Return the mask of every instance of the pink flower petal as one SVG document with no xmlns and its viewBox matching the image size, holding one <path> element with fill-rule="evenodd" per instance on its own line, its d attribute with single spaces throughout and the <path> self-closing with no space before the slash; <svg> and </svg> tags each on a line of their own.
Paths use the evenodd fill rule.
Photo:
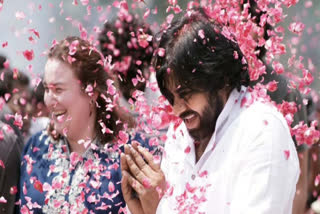
<svg viewBox="0 0 320 214">
<path fill-rule="evenodd" d="M 274 80 L 270 82 L 266 85 L 266 88 L 271 92 L 273 92 L 277 90 L 277 85 L 279 83 Z"/>
<path fill-rule="evenodd" d="M 160 57 L 164 57 L 165 55 L 165 49 L 163 48 L 159 48 L 158 50 L 158 54 Z"/>
<path fill-rule="evenodd" d="M 89 4 L 89 0 L 80 0 L 80 2 L 81 2 L 83 6 L 85 6 Z"/>
<path fill-rule="evenodd" d="M 2 130 L 0 130 L 0 140 L 1 142 L 4 138 L 4 135 Z M 1 105 L 0 112 L 2 110 L 2 106 Z M 0 165 L 1 167 L 1 163 Z M 1 161 L 1 160 L 0 159 L 0 161 Z"/>
<path fill-rule="evenodd" d="M 184 153 L 188 154 L 189 152 L 190 154 L 191 149 L 190 145 L 189 147 L 188 145 L 184 151 Z"/>
<path fill-rule="evenodd" d="M 11 195 L 15 195 L 18 191 L 17 186 L 14 186 L 10 188 L 10 193 Z"/>
<path fill-rule="evenodd" d="M 198 35 L 201 39 L 205 39 L 205 37 L 204 30 L 202 29 L 198 31 Z"/>
<path fill-rule="evenodd" d="M 36 35 L 39 39 L 40 37 L 40 36 L 39 32 L 34 29 L 30 29 L 29 31 L 33 33 L 35 34 L 33 35 Z"/>
<path fill-rule="evenodd" d="M 142 185 L 147 189 L 151 187 L 151 184 L 150 179 L 149 179 L 145 177 L 142 182 Z"/>
<path fill-rule="evenodd" d="M 150 14 L 150 9 L 148 7 L 147 9 L 143 16 L 144 19 L 148 18 L 148 17 Z"/>
<path fill-rule="evenodd" d="M 289 25 L 289 30 L 293 33 L 297 34 L 301 34 L 305 27 L 305 25 L 301 22 L 294 22 Z"/>
<path fill-rule="evenodd" d="M 33 50 L 27 50 L 23 51 L 23 56 L 29 61 L 33 60 L 34 56 L 34 54 Z"/>
<path fill-rule="evenodd" d="M 22 20 L 25 19 L 26 16 L 25 16 L 24 12 L 20 11 L 17 11 L 15 15 L 18 20 Z"/>
<path fill-rule="evenodd" d="M 107 83 L 108 89 L 107 93 L 111 95 L 115 95 L 116 93 L 116 89 L 114 85 L 113 84 L 114 81 L 110 79 L 108 79 L 106 83 Z"/>
<path fill-rule="evenodd" d="M 0 168 L 1 166 L 4 170 L 5 168 L 5 166 L 3 161 L 1 159 L 0 161 Z"/>
<path fill-rule="evenodd" d="M 2 48 L 4 48 L 8 46 L 8 42 L 7 41 L 2 43 Z"/>
<path fill-rule="evenodd" d="M 108 185 L 108 189 L 110 193 L 114 192 L 115 191 L 115 187 L 112 181 L 110 181 Z"/>
<path fill-rule="evenodd" d="M 5 196 L 1 196 L 0 199 L 0 203 L 7 203 L 7 200 L 3 197 Z"/>
<path fill-rule="evenodd" d="M 38 180 L 36 180 L 33 185 L 35 189 L 39 191 L 41 193 L 43 193 L 43 187 L 42 183 Z"/>
<path fill-rule="evenodd" d="M 288 150 L 284 150 L 285 159 L 288 160 L 290 156 L 290 151 Z"/>
</svg>

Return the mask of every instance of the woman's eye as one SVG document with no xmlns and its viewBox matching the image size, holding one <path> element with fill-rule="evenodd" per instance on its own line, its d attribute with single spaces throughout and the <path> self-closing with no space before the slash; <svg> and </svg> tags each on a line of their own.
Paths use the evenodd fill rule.
<svg viewBox="0 0 320 214">
<path fill-rule="evenodd" d="M 61 88 L 57 88 L 55 89 L 56 93 L 60 93 L 64 90 Z"/>
</svg>

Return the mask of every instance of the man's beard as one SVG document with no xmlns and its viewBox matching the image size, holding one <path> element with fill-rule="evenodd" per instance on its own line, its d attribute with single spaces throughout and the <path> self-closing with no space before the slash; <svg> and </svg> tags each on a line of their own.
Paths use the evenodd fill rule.
<svg viewBox="0 0 320 214">
<path fill-rule="evenodd" d="M 211 96 L 208 103 L 204 109 L 204 110 L 201 116 L 198 112 L 192 112 L 195 113 L 200 119 L 200 124 L 198 128 L 196 128 L 189 130 L 188 131 L 191 137 L 196 141 L 200 141 L 211 137 L 215 131 L 216 125 L 217 120 L 224 107 L 223 101 L 221 97 L 219 95 L 215 94 L 215 96 Z"/>
</svg>

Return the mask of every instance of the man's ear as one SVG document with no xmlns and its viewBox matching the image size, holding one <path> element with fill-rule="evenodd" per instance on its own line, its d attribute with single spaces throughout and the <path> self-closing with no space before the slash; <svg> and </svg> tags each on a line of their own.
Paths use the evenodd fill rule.
<svg viewBox="0 0 320 214">
<path fill-rule="evenodd" d="M 218 91 L 218 95 L 221 96 L 224 104 L 225 105 L 229 97 L 232 90 L 229 86 L 227 86 L 223 88 Z"/>
</svg>

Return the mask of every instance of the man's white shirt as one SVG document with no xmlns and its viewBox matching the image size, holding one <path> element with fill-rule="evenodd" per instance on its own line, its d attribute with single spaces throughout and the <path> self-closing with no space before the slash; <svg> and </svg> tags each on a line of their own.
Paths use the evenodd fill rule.
<svg viewBox="0 0 320 214">
<path fill-rule="evenodd" d="M 205 151 L 196 164 L 195 157 L 195 149 L 193 140 L 189 135 L 183 122 L 176 130 L 173 126 L 169 129 L 162 159 L 161 166 L 169 185 L 169 189 L 158 205 L 157 214 L 190 213 L 241 214 L 292 214 L 292 206 L 299 174 L 299 163 L 296 150 L 290 134 L 288 126 L 282 115 L 270 104 L 256 101 L 249 105 L 245 105 L 243 101 L 249 101 L 254 99 L 244 86 L 239 93 L 236 89 L 231 93 L 225 106 L 217 121 L 216 130 L 211 138 Z"/>
</svg>

